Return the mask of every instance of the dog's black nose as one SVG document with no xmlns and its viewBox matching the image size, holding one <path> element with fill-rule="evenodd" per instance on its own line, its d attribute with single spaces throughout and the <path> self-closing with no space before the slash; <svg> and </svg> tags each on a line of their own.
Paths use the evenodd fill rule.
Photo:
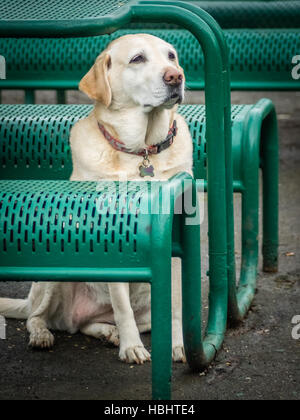
<svg viewBox="0 0 300 420">
<path fill-rule="evenodd" d="M 184 77 L 182 72 L 177 69 L 169 67 L 170 68 L 167 68 L 163 77 L 164 83 L 169 86 L 172 86 L 177 87 L 181 85 Z"/>
</svg>

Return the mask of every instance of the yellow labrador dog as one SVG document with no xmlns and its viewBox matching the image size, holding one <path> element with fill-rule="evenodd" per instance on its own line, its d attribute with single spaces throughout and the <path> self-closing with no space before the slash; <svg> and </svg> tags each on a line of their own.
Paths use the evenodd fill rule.
<svg viewBox="0 0 300 420">
<path fill-rule="evenodd" d="M 176 113 L 177 104 L 182 102 L 184 93 L 184 74 L 178 63 L 177 54 L 171 45 L 156 37 L 144 34 L 125 36 L 113 41 L 97 59 L 94 65 L 81 81 L 79 88 L 95 101 L 94 109 L 88 117 L 78 122 L 72 129 L 70 139 L 73 161 L 73 172 L 71 180 L 81 181 L 118 180 L 121 174 L 129 180 L 139 180 L 148 175 L 153 180 L 166 180 L 182 170 L 192 174 L 192 140 L 187 126 L 182 117 Z M 150 286 L 144 284 L 104 283 L 34 283 L 27 300 L 0 299 L 0 314 L 11 318 L 27 319 L 27 327 L 30 334 L 30 346 L 45 348 L 53 346 L 54 338 L 49 330 L 61 330 L 73 333 L 79 330 L 83 333 L 98 338 L 104 338 L 119 347 L 119 356 L 122 361 L 141 364 L 151 359 L 141 340 L 140 333 L 151 330 Z M 172 262 L 173 346 L 173 361 L 184 361 L 181 315 L 180 272 L 179 261 L 175 258 Z"/>
</svg>

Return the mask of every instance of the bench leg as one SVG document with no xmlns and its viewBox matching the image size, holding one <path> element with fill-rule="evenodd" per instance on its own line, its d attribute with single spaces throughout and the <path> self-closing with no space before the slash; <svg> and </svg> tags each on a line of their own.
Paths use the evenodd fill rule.
<svg viewBox="0 0 300 420">
<path fill-rule="evenodd" d="M 263 175 L 263 270 L 266 272 L 278 272 L 278 184 L 279 180 L 278 157 L 278 136 L 276 115 L 274 107 L 268 116 L 264 119 L 262 127 L 261 156 Z"/>
<path fill-rule="evenodd" d="M 211 253 L 209 273 L 210 279 L 209 306 L 209 312 L 208 323 L 204 339 L 202 338 L 201 295 L 201 263 L 200 224 L 196 225 L 184 225 L 183 230 L 182 282 L 183 318 L 183 326 L 184 344 L 186 356 L 189 366 L 192 370 L 198 372 L 204 370 L 214 358 L 221 347 L 225 336 L 227 321 L 227 303 L 228 299 L 227 286 L 227 259 L 226 255 Z"/>
<path fill-rule="evenodd" d="M 56 93 L 56 98 L 57 104 L 65 104 L 67 103 L 66 96 L 66 91 L 64 90 L 57 90 Z"/>
<path fill-rule="evenodd" d="M 230 257 L 232 264 L 229 264 L 229 322 L 234 324 L 242 320 L 250 306 L 255 294 L 258 260 L 259 209 L 259 167 L 262 165 L 263 177 L 263 271 L 276 272 L 278 268 L 278 139 L 276 113 L 271 101 L 263 99 L 250 112 L 245 130 L 247 134 L 243 147 L 243 166 L 244 170 L 243 179 L 244 189 L 242 193 L 242 262 L 240 282 L 237 290 L 234 263 L 234 253 Z"/>
<path fill-rule="evenodd" d="M 27 89 L 26 91 L 25 89 L 25 104 L 35 104 L 35 91 L 31 89 Z"/>
<path fill-rule="evenodd" d="M 242 195 L 242 258 L 240 278 L 239 283 L 237 288 L 235 275 L 231 276 L 229 290 L 229 298 L 228 319 L 231 327 L 243 320 L 251 305 L 255 294 L 257 274 L 258 258 L 258 228 L 259 224 L 258 191 L 258 167 L 255 174 L 250 175 L 252 187 L 246 187 Z"/>
<path fill-rule="evenodd" d="M 153 400 L 171 400 L 171 394 L 172 358 L 172 325 L 171 302 L 171 256 L 163 260 L 158 258 L 153 269 L 153 279 L 151 287 L 151 324 L 152 350 L 151 354 L 152 364 L 152 396 Z"/>
<path fill-rule="evenodd" d="M 249 121 L 249 126 L 253 130 L 248 129 L 243 146 L 243 180 L 244 188 L 242 194 L 242 260 L 240 278 L 238 288 L 236 284 L 236 276 L 234 262 L 234 251 L 231 256 L 232 263 L 234 270 L 229 271 L 229 302 L 228 319 L 232 327 L 244 318 L 249 309 L 254 297 L 256 285 L 258 258 L 259 212 L 259 150 L 260 128 L 256 121 L 252 122 L 251 117 Z"/>
</svg>

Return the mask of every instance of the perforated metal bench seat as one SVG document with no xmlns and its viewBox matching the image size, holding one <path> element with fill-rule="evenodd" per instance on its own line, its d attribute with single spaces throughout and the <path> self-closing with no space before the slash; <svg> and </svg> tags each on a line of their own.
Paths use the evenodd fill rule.
<svg viewBox="0 0 300 420">
<path fill-rule="evenodd" d="M 88 115 L 93 106 L 88 105 L 16 105 L 0 105 L 0 179 L 16 180 L 18 179 L 65 180 L 69 179 L 72 169 L 71 152 L 69 144 L 69 135 L 72 125 L 80 119 Z M 248 215 L 251 208 L 256 202 L 258 198 L 258 172 L 261 165 L 263 172 L 263 186 L 264 236 L 263 240 L 264 260 L 264 269 L 274 271 L 277 266 L 277 231 L 278 217 L 273 208 L 277 208 L 278 148 L 278 142 L 276 114 L 272 102 L 266 99 L 260 101 L 255 105 L 240 105 L 232 107 L 232 131 L 233 185 L 234 191 L 241 192 L 244 200 L 243 211 L 245 232 L 249 231 Z M 207 169 L 205 106 L 195 105 L 179 106 L 179 112 L 184 116 L 192 135 L 194 146 L 194 175 L 197 180 L 203 180 L 206 187 Z"/>
<path fill-rule="evenodd" d="M 0 280 L 33 280 L 40 281 L 48 279 L 63 281 L 77 280 L 82 281 L 115 281 L 120 280 L 147 282 L 152 282 L 152 270 L 154 255 L 160 247 L 165 246 L 168 250 L 168 234 L 172 232 L 173 214 L 171 202 L 170 215 L 164 215 L 160 223 L 159 211 L 151 215 L 151 211 L 166 191 L 170 191 L 169 197 L 172 202 L 172 194 L 179 196 L 178 187 L 181 181 L 179 176 L 172 181 L 156 183 L 155 188 L 148 182 L 130 184 L 114 182 L 107 183 L 87 182 L 19 180 L 0 180 Z M 161 244 L 155 234 L 164 239 Z M 174 248 L 178 251 L 179 247 L 178 243 Z"/>
<path fill-rule="evenodd" d="M 73 124 L 90 113 L 92 106 L 88 105 L 0 105 L 0 179 L 17 180 L 17 179 L 66 180 L 70 177 L 72 170 L 71 152 L 69 144 L 69 133 Z M 232 107 L 232 141 L 233 171 L 233 187 L 235 191 L 243 193 L 243 197 L 247 197 L 248 193 L 255 195 L 258 190 L 258 172 L 260 165 L 263 169 L 264 191 L 264 248 L 265 252 L 264 265 L 265 269 L 273 270 L 277 265 L 276 239 L 277 235 L 277 216 L 273 209 L 277 207 L 276 180 L 278 176 L 278 145 L 276 116 L 273 104 L 268 100 L 261 100 L 255 105 L 238 105 Z M 179 106 L 179 112 L 184 116 L 192 135 L 194 146 L 194 174 L 196 179 L 203 180 L 206 187 L 207 171 L 206 132 L 205 107 L 197 105 Z M 249 211 L 245 205 L 245 214 Z M 250 205 L 254 200 L 249 200 Z"/>
<path fill-rule="evenodd" d="M 57 39 L 12 39 L 0 38 L 0 54 L 6 58 L 6 80 L 0 80 L 0 89 L 77 89 L 80 80 L 93 64 L 95 59 L 111 40 L 128 33 L 139 33 L 140 30 L 122 30 L 110 35 L 89 38 Z M 298 54 L 300 49 L 300 29 L 250 29 L 236 30 L 225 30 L 225 35 L 229 48 L 231 75 L 231 89 L 300 89 L 300 79 L 292 78 L 292 71 L 295 66 L 292 62 L 292 58 Z M 177 49 L 181 65 L 185 71 L 188 89 L 204 89 L 204 58 L 200 47 L 194 36 L 187 31 L 178 29 L 170 30 L 157 30 L 142 30 L 157 36 L 171 43 Z"/>
<path fill-rule="evenodd" d="M 87 116 L 93 110 L 91 105 L 0 105 L 0 145 L 1 149 L 0 172 L 0 179 L 38 179 L 42 180 L 59 179 L 68 180 L 72 171 L 72 164 L 69 140 L 70 129 L 78 120 Z M 185 105 L 178 108 L 188 124 L 194 143 L 194 171 L 196 179 L 206 179 L 206 144 L 205 105 Z M 243 142 L 247 142 L 249 115 L 257 108 L 252 105 L 232 105 L 234 181 L 235 189 L 239 191 L 243 189 L 243 154 L 246 148 L 242 146 Z M 257 135 L 257 141 L 259 146 L 261 133 L 258 126 Z M 264 118 L 263 111 L 264 105 L 260 111 L 261 125 Z"/>
<path fill-rule="evenodd" d="M 29 1 L 16 4 L 15 0 L 7 0 L 0 5 L 0 36 L 22 36 L 22 32 L 32 36 L 36 34 L 59 36 L 65 36 L 72 31 L 72 27 L 76 30 L 78 36 L 84 35 L 89 36 L 113 31 L 114 27 L 120 27 L 120 22 L 126 22 L 130 8 L 136 4 L 152 4 L 151 0 L 125 0 L 121 1 L 111 0 L 90 0 L 88 4 L 82 7 L 81 0 L 56 0 L 46 3 L 42 0 Z M 205 10 L 214 17 L 222 28 L 247 27 L 270 27 L 274 28 L 285 27 L 299 27 L 300 8 L 299 1 L 206 1 L 188 1 L 188 2 Z"/>
<path fill-rule="evenodd" d="M 198 262 L 189 268 L 183 276 L 183 281 L 187 289 L 194 288 L 193 293 L 196 304 L 187 310 L 188 316 L 197 316 L 200 302 L 200 225 L 189 227 L 185 224 L 185 212 L 174 214 L 176 199 L 182 200 L 185 189 L 195 189 L 195 184 L 189 175 L 180 174 L 167 182 L 157 183 L 143 182 L 143 185 L 127 186 L 128 190 L 124 192 L 125 183 L 112 183 L 108 185 L 86 182 L 54 181 L 6 181 L 0 180 L 0 281 L 70 281 L 99 282 L 142 282 L 151 284 L 151 308 L 152 342 L 151 351 L 153 378 L 153 398 L 170 398 L 170 384 L 172 359 L 171 322 L 171 255 L 180 255 L 185 267 L 189 258 L 198 255 Z M 155 204 L 167 200 L 170 211 L 153 213 L 147 210 L 147 205 Z M 198 322 L 197 335 L 201 338 L 201 323 Z M 210 358 L 214 355 L 213 347 L 207 343 L 211 353 Z M 189 354 L 189 342 L 185 350 Z M 195 351 L 192 345 L 191 351 L 193 355 Z M 197 312 L 193 314 L 195 307 Z"/>
</svg>

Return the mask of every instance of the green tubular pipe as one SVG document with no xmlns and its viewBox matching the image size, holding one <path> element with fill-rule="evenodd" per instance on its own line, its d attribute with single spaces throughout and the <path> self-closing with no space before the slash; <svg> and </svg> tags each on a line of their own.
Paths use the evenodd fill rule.
<svg viewBox="0 0 300 420">
<path fill-rule="evenodd" d="M 228 286 L 228 303 L 229 307 L 233 306 L 232 301 L 237 303 L 236 288 L 235 244 L 234 241 L 234 214 L 233 191 L 233 173 L 232 150 L 231 119 L 230 77 L 230 73 L 228 49 L 226 43 L 223 32 L 219 26 L 210 15 L 198 7 L 188 4 L 180 2 L 175 2 L 186 9 L 200 16 L 209 25 L 215 36 L 218 42 L 220 51 L 222 58 L 222 69 L 224 100 L 224 135 L 225 149 L 226 171 L 226 200 L 227 210 L 226 214 L 227 236 L 227 264 Z M 212 275 L 212 271 L 214 266 L 214 262 L 210 260 L 210 275 Z M 233 319 L 235 317 L 231 314 L 229 319 Z M 167 3 L 171 5 L 175 3 L 169 2 Z M 234 315 L 239 314 L 235 310 Z M 213 292 L 211 296 L 215 296 Z M 240 313 L 238 317 L 240 319 Z"/>
<path fill-rule="evenodd" d="M 224 133 L 225 149 L 226 171 L 226 200 L 227 210 L 226 214 L 227 234 L 227 264 L 228 286 L 228 304 L 230 308 L 232 306 L 231 301 L 237 297 L 232 293 L 235 287 L 236 281 L 235 249 L 234 232 L 234 214 L 233 191 L 233 173 L 232 150 L 231 119 L 231 108 L 230 85 L 230 72 L 228 48 L 227 47 L 223 32 L 219 26 L 209 14 L 205 13 L 205 17 L 206 21 L 210 26 L 214 32 L 219 44 L 220 49 L 222 56 L 224 92 Z M 190 5 L 189 8 L 198 9 L 197 7 Z"/>
<path fill-rule="evenodd" d="M 34 104 L 35 102 L 35 91 L 31 89 L 29 89 L 25 91 L 25 104 Z"/>
<path fill-rule="evenodd" d="M 56 93 L 57 103 L 60 104 L 66 104 L 66 90 L 57 90 Z"/>
<path fill-rule="evenodd" d="M 171 244 L 172 232 L 166 232 L 164 219 L 170 217 L 170 215 L 164 217 L 160 216 L 153 216 L 152 227 L 152 247 L 153 255 L 151 256 L 153 273 L 153 281 L 151 287 L 151 341 L 152 377 L 152 399 L 169 400 L 171 397 L 172 359 L 172 309 L 171 304 L 172 300 L 171 295 L 171 261 L 172 253 Z"/>
<path fill-rule="evenodd" d="M 170 399 L 171 395 L 172 361 L 172 317 L 171 281 L 172 233 L 172 227 L 174 222 L 175 202 L 191 189 L 192 189 L 196 197 L 196 184 L 190 175 L 182 173 L 177 175 L 170 179 L 170 182 L 164 185 L 165 190 L 165 194 L 161 193 L 161 198 L 170 197 L 171 208 L 169 214 L 165 215 L 153 215 L 151 235 L 152 253 L 151 257 L 153 274 L 151 288 L 151 317 L 152 365 L 153 399 Z M 182 225 L 184 225 L 185 214 L 180 216 Z M 166 189 L 171 189 L 170 193 L 166 192 Z M 199 248 L 199 239 L 196 244 Z M 199 277 L 196 282 L 200 284 Z M 200 232 L 200 224 L 197 227 Z M 200 265 L 199 252 L 198 259 Z M 186 183 L 188 179 L 190 183 Z"/>
<path fill-rule="evenodd" d="M 234 191 L 240 193 L 244 191 L 244 184 L 240 181 L 234 181 L 233 184 Z M 202 182 L 196 183 L 198 184 L 198 188 L 200 192 L 203 191 L 203 187 L 204 187 L 204 191 L 207 192 L 207 181 L 205 180 L 200 181 Z"/>
<path fill-rule="evenodd" d="M 278 272 L 278 211 L 279 195 L 278 191 L 279 175 L 279 152 L 278 129 L 276 111 L 273 103 L 267 99 L 262 99 L 251 111 L 253 118 L 258 119 L 257 113 L 263 114 L 262 120 L 261 152 L 261 162 L 263 173 L 263 270 L 266 272 Z"/>
<path fill-rule="evenodd" d="M 192 258 L 187 255 L 183 256 L 184 275 L 183 282 L 184 329 L 185 347 L 187 358 L 193 370 L 202 370 L 213 358 L 221 346 L 226 329 L 227 303 L 227 279 L 226 264 L 227 254 L 226 221 L 225 170 L 224 124 L 224 94 L 222 94 L 224 88 L 222 75 L 223 69 L 219 44 L 214 33 L 202 17 L 203 11 L 199 9 L 196 16 L 192 11 L 170 5 L 145 4 L 132 7 L 133 21 L 147 20 L 157 22 L 166 20 L 184 27 L 191 31 L 201 44 L 205 58 L 205 84 L 207 128 L 208 178 L 207 186 L 208 190 L 209 233 L 210 237 L 209 249 L 210 261 L 210 282 L 211 286 L 210 301 L 210 313 L 206 339 L 203 344 L 201 336 L 201 315 L 199 315 L 201 298 L 200 289 L 200 272 L 194 266 L 196 261 L 200 259 L 199 247 L 195 247 Z M 199 239 L 196 228 L 186 227 L 184 231 L 183 249 L 190 239 L 195 243 L 195 238 Z M 188 283 L 188 279 L 194 284 L 193 289 Z M 190 331 L 194 332 L 191 340 Z M 213 152 L 218 149 L 218 154 Z"/>
<path fill-rule="evenodd" d="M 259 156 L 261 115 L 263 110 L 263 119 L 268 118 L 264 123 L 267 127 L 268 135 L 263 136 L 262 144 L 263 168 L 264 201 L 263 206 L 263 243 L 264 271 L 277 271 L 278 249 L 278 140 L 276 114 L 272 102 L 264 100 L 259 102 L 252 111 L 245 135 L 252 133 L 250 120 L 257 134 L 255 139 L 249 139 L 245 146 L 248 149 L 244 151 L 244 161 L 249 162 L 244 166 L 252 169 L 251 174 L 252 180 L 245 173 L 244 180 L 242 212 L 243 216 L 242 227 L 242 265 L 238 290 L 236 286 L 236 277 L 234 227 L 233 180 L 231 126 L 230 74 L 227 47 L 223 33 L 210 15 L 203 13 L 205 20 L 211 27 L 217 37 L 222 55 L 225 92 L 225 107 L 224 116 L 225 138 L 226 172 L 227 227 L 227 245 L 228 285 L 228 320 L 233 324 L 243 319 L 249 308 L 254 297 L 256 284 L 258 257 L 258 243 L 256 238 L 258 234 L 258 220 L 259 204 L 258 200 L 259 182 L 258 178 L 259 164 Z M 190 5 L 181 5 L 197 14 L 197 7 Z"/>
<path fill-rule="evenodd" d="M 232 80 L 231 85 L 231 90 L 234 91 L 242 90 L 245 91 L 254 91 L 252 90 L 261 91 L 273 90 L 284 91 L 295 91 L 300 90 L 300 85 L 299 81 L 293 80 L 293 83 L 284 81 L 265 81 L 261 82 L 257 81 L 253 82 L 249 80 L 245 82 Z M 204 90 L 204 83 L 199 82 L 187 81 L 186 85 L 189 90 Z"/>
<path fill-rule="evenodd" d="M 183 317 L 184 342 L 188 364 L 193 371 L 200 371 L 206 368 L 209 363 L 214 359 L 223 342 L 225 332 L 224 325 L 226 325 L 227 311 L 223 309 L 227 301 L 227 290 L 221 282 L 216 282 L 215 278 L 219 275 L 220 271 L 226 276 L 226 255 L 222 255 L 222 261 L 218 254 L 217 258 L 212 257 L 209 305 L 209 317 L 208 324 L 204 340 L 202 340 L 201 299 L 201 283 L 198 278 L 201 278 L 201 268 L 199 260 L 200 250 L 200 225 L 183 225 L 183 235 L 182 276 Z M 216 263 L 220 265 L 213 265 Z"/>
<path fill-rule="evenodd" d="M 242 260 L 240 282 L 237 290 L 235 284 L 230 284 L 229 291 L 229 319 L 232 325 L 241 321 L 247 312 L 255 295 L 256 280 L 258 263 L 259 205 L 259 180 L 260 152 L 268 158 L 263 161 L 268 163 L 263 168 L 263 184 L 264 188 L 263 201 L 263 243 L 264 271 L 277 271 L 278 239 L 278 139 L 276 115 L 273 103 L 269 100 L 263 98 L 250 111 L 244 127 L 243 152 L 243 159 L 245 171 L 243 175 L 243 183 L 245 187 L 242 193 Z"/>
<path fill-rule="evenodd" d="M 245 187 L 242 196 L 242 259 L 240 279 L 238 289 L 235 282 L 230 282 L 229 287 L 229 302 L 228 315 L 230 324 L 234 325 L 243 319 L 249 308 L 254 297 L 255 293 L 258 259 L 259 212 L 258 214 L 259 202 L 259 149 L 260 139 L 259 130 L 257 130 L 257 125 L 253 124 L 251 112 L 249 114 L 244 126 L 242 158 L 243 162 L 242 173 L 243 183 Z"/>
<path fill-rule="evenodd" d="M 0 277 L 0 281 L 49 281 L 66 282 L 71 281 L 88 282 L 115 282 L 119 281 L 144 282 L 151 282 L 152 278 L 152 273 L 150 268 L 121 268 L 117 269 L 93 268 L 84 267 L 84 268 L 77 267 L 73 269 L 69 267 L 36 267 L 32 268 L 28 267 L 1 267 Z"/>
<path fill-rule="evenodd" d="M 37 80 L 5 80 L 3 84 L 0 79 L 0 88 L 7 90 L 11 89 L 13 90 L 17 89 L 24 90 L 30 89 L 39 90 L 54 90 L 58 89 L 73 90 L 78 90 L 78 79 L 68 80 L 45 80 L 41 81 Z M 268 90 L 291 91 L 300 90 L 300 82 L 295 80 L 291 83 L 291 82 L 266 81 L 262 82 L 257 81 L 253 82 L 249 81 L 245 82 L 232 80 L 231 83 L 231 90 L 259 90 L 264 91 Z M 204 82 L 200 82 L 186 81 L 187 89 L 192 90 L 204 90 Z"/>
<path fill-rule="evenodd" d="M 0 86 L 4 89 L 10 89 L 43 90 L 69 90 L 67 89 L 73 90 L 78 89 L 78 80 L 68 79 L 70 80 L 62 80 L 64 81 L 56 80 L 23 80 L 25 81 L 19 80 L 6 80 L 2 83 L 0 79 Z"/>
</svg>

